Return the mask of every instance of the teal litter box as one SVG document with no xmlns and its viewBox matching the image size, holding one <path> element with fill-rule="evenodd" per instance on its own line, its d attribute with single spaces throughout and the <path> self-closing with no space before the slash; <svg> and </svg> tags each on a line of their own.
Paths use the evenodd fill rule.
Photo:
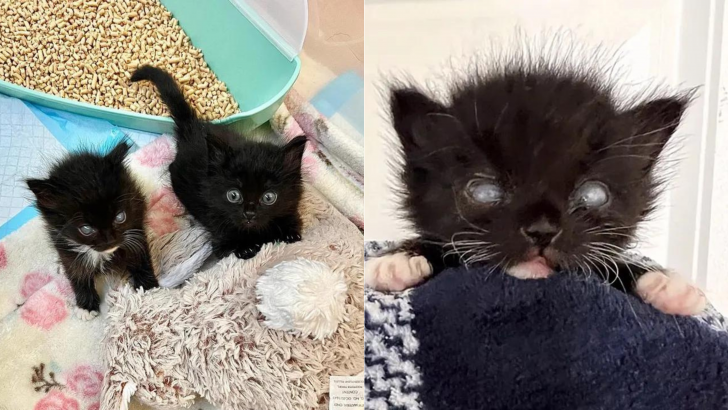
<svg viewBox="0 0 728 410">
<path fill-rule="evenodd" d="M 218 124 L 229 125 L 240 131 L 250 130 L 268 121 L 279 107 L 298 76 L 301 63 L 297 55 L 301 49 L 307 26 L 307 0 L 161 0 L 162 4 L 171 12 L 194 45 L 202 51 L 206 62 L 219 79 L 224 82 L 240 108 L 240 113 L 213 122 Z M 59 97 L 0 80 L 0 93 L 44 106 L 106 120 L 118 126 L 156 133 L 173 132 L 173 122 L 170 118 L 143 114 L 93 105 Z"/>
</svg>

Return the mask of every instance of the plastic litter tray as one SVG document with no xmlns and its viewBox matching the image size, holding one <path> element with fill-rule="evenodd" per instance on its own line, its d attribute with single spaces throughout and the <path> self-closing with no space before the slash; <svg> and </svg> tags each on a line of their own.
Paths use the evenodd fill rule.
<svg viewBox="0 0 728 410">
<path fill-rule="evenodd" d="M 247 18 L 230 0 L 161 0 L 162 4 L 171 12 L 194 45 L 202 51 L 206 62 L 219 79 L 223 81 L 238 104 L 242 112 L 214 122 L 220 124 L 230 125 L 241 131 L 252 129 L 269 120 L 282 102 L 285 95 L 291 88 L 300 71 L 300 59 L 293 55 L 285 56 L 260 26 L 266 23 Z M 113 109 L 63 98 L 30 89 L 0 80 L 0 93 L 41 105 L 70 112 L 107 120 L 116 125 L 139 130 L 160 133 L 173 132 L 173 121 L 167 117 L 147 115 L 124 110 Z M 303 31 L 300 36 L 305 35 L 305 21 Z"/>
</svg>

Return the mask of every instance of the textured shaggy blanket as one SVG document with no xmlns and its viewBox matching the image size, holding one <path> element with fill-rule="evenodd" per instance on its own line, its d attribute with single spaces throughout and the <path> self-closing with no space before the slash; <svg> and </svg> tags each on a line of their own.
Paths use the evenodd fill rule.
<svg viewBox="0 0 728 410">
<path fill-rule="evenodd" d="M 723 319 L 714 310 L 709 318 L 675 317 L 663 314 L 633 297 L 590 280 L 578 280 L 563 274 L 544 280 L 520 280 L 499 272 L 485 275 L 485 269 L 445 271 L 423 285 L 404 293 L 387 295 L 367 290 L 366 321 L 366 371 L 367 409 L 587 409 L 728 409 L 728 335 Z"/>
<path fill-rule="evenodd" d="M 147 292 L 135 292 L 127 286 L 110 293 L 107 332 L 104 347 L 108 370 L 103 384 L 102 409 L 123 409 L 127 397 L 134 393 L 141 402 L 160 408 L 192 405 L 198 394 L 223 409 L 259 409 L 282 410 L 328 408 L 329 377 L 333 375 L 355 375 L 363 371 L 364 302 L 363 297 L 363 237 L 355 226 L 316 193 L 306 191 L 301 212 L 303 224 L 302 241 L 291 244 L 267 244 L 254 258 L 243 261 L 231 256 L 209 269 L 199 273 L 179 289 L 158 288 Z M 256 283 L 263 272 L 276 264 L 301 258 L 322 263 L 344 274 L 348 287 L 344 308 L 344 317 L 333 335 L 321 340 L 269 328 L 257 306 Z"/>
</svg>

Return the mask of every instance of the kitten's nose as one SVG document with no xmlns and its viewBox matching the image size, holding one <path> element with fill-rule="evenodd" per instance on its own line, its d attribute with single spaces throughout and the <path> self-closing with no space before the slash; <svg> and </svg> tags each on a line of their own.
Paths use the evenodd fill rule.
<svg viewBox="0 0 728 410">
<path fill-rule="evenodd" d="M 256 213 L 252 211 L 246 211 L 245 210 L 244 215 L 247 221 L 250 221 L 254 219 L 256 215 Z"/>
<path fill-rule="evenodd" d="M 551 244 L 555 238 L 559 236 L 562 232 L 560 228 L 550 222 L 546 218 L 542 218 L 527 227 L 521 229 L 521 233 L 533 244 L 540 247 L 545 247 Z"/>
</svg>

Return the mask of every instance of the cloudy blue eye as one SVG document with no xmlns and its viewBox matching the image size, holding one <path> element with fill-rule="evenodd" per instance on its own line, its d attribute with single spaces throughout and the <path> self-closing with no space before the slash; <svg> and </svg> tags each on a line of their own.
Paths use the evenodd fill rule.
<svg viewBox="0 0 728 410">
<path fill-rule="evenodd" d="M 85 236 L 89 236 L 96 232 L 96 229 L 87 224 L 79 227 L 78 229 L 81 234 Z"/>
<path fill-rule="evenodd" d="M 120 211 L 115 217 L 115 223 L 120 224 L 126 221 L 126 215 L 124 211 Z"/>
<path fill-rule="evenodd" d="M 271 191 L 266 191 L 268 192 L 264 193 L 260 200 L 262 204 L 267 205 L 271 205 L 276 202 L 277 198 L 277 194 L 275 192 Z"/>
<path fill-rule="evenodd" d="M 584 208 L 591 209 L 600 207 L 606 205 L 610 199 L 609 191 L 606 185 L 597 181 L 588 181 L 584 183 L 576 190 L 572 200 L 574 208 Z"/>
<path fill-rule="evenodd" d="M 470 197 L 477 202 L 488 204 L 497 203 L 503 199 L 504 193 L 502 189 L 498 185 L 491 181 L 480 179 L 469 181 L 466 189 Z"/>
<path fill-rule="evenodd" d="M 238 189 L 230 189 L 229 191 L 228 189 L 226 196 L 227 196 L 227 200 L 232 203 L 238 203 L 242 202 L 242 195 Z"/>
</svg>

